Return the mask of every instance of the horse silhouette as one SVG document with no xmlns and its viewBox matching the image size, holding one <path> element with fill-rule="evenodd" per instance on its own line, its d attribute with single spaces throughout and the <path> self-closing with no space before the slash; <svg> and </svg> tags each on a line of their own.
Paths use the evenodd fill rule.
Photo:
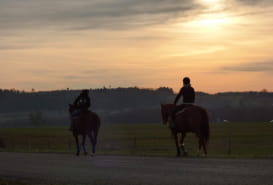
<svg viewBox="0 0 273 185">
<path fill-rule="evenodd" d="M 186 134 L 190 132 L 195 133 L 199 140 L 199 151 L 200 151 L 202 147 L 206 156 L 207 154 L 207 143 L 209 139 L 210 133 L 209 120 L 207 112 L 205 109 L 199 106 L 193 105 L 187 107 L 183 109 L 183 111 L 177 113 L 175 116 L 174 120 L 172 122 L 170 121 L 172 117 L 173 111 L 175 110 L 176 106 L 175 104 L 161 104 L 161 112 L 163 123 L 164 124 L 165 124 L 169 123 L 169 127 L 171 130 L 172 134 L 174 137 L 176 147 L 177 151 L 177 156 L 180 156 L 180 147 L 182 151 L 184 156 L 188 154 L 185 150 L 184 144 L 184 140 L 186 136 Z M 181 133 L 180 146 L 179 148 L 178 138 L 178 134 Z"/>
<path fill-rule="evenodd" d="M 86 136 L 88 136 L 90 140 L 92 147 L 92 154 L 95 154 L 96 150 L 97 138 L 101 122 L 99 117 L 96 113 L 89 111 L 83 112 L 79 112 L 79 110 L 73 105 L 69 104 L 69 111 L 71 120 L 73 125 L 72 130 L 71 130 L 76 142 L 77 151 L 76 152 L 77 157 L 80 153 L 81 148 L 79 144 L 79 141 L 78 136 L 80 135 L 82 136 L 82 140 L 81 145 L 85 155 L 87 155 L 87 151 L 85 145 Z"/>
</svg>

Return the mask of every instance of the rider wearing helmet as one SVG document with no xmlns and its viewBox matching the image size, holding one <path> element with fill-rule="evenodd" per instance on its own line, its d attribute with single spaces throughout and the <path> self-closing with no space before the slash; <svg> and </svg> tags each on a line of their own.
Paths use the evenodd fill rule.
<svg viewBox="0 0 273 185">
<path fill-rule="evenodd" d="M 182 96 L 183 98 L 183 103 L 177 106 L 174 111 L 172 117 L 172 122 L 174 122 L 175 114 L 179 111 L 183 110 L 184 108 L 192 105 L 193 103 L 194 105 L 195 97 L 195 91 L 193 87 L 192 87 L 190 83 L 190 79 L 189 77 L 185 77 L 184 79 L 183 77 L 183 87 L 181 88 L 174 101 L 175 106 L 176 105 L 178 101 Z"/>
<path fill-rule="evenodd" d="M 85 89 L 86 90 L 82 90 L 82 92 L 80 94 L 75 100 L 73 104 L 78 110 L 75 115 L 76 116 L 77 116 L 81 113 L 90 111 L 88 110 L 91 104 L 90 102 L 90 98 L 88 94 L 89 94 L 89 90 Z M 72 120 L 70 126 L 69 130 L 71 130 L 71 132 L 74 128 L 75 130 L 75 126 L 73 121 Z"/>
<path fill-rule="evenodd" d="M 194 88 L 191 87 L 190 80 L 188 77 L 185 77 L 183 80 L 183 86 L 180 90 L 175 99 L 174 104 L 178 104 L 177 103 L 181 96 L 183 97 L 183 104 L 181 105 L 186 104 L 193 104 L 195 100 L 195 93 Z"/>
</svg>

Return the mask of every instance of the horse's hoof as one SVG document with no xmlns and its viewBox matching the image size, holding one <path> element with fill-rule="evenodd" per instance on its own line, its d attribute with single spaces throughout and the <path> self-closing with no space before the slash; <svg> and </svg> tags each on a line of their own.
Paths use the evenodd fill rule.
<svg viewBox="0 0 273 185">
<path fill-rule="evenodd" d="M 200 156 L 206 158 L 207 156 L 207 154 L 203 154 Z"/>
<path fill-rule="evenodd" d="M 78 152 L 77 151 L 76 156 L 79 156 L 80 153 Z"/>
</svg>

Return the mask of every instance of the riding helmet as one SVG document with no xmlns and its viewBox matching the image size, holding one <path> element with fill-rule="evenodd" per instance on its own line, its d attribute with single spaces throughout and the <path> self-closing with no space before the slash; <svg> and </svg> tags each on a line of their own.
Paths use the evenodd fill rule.
<svg viewBox="0 0 273 185">
<path fill-rule="evenodd" d="M 186 84 L 190 84 L 190 78 L 189 77 L 185 77 L 183 80 L 183 83 Z"/>
</svg>

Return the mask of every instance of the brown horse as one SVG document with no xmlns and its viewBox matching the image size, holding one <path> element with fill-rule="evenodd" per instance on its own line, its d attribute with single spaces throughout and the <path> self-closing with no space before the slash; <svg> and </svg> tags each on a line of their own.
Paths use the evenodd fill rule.
<svg viewBox="0 0 273 185">
<path fill-rule="evenodd" d="M 183 155 L 188 155 L 187 154 L 184 147 L 184 141 L 185 137 L 188 132 L 192 132 L 195 133 L 199 140 L 199 152 L 203 146 L 204 153 L 206 156 L 207 152 L 207 143 L 209 139 L 210 132 L 209 125 L 209 121 L 207 111 L 203 108 L 199 106 L 192 105 L 185 108 L 180 112 L 176 114 L 174 119 L 172 122 L 171 120 L 174 109 L 175 111 L 176 105 L 174 104 L 161 104 L 161 111 L 163 122 L 163 124 L 168 124 L 174 137 L 177 150 L 177 156 L 180 156 L 180 150 L 178 142 L 178 133 L 181 133 L 180 146 L 183 153 Z"/>
<path fill-rule="evenodd" d="M 77 148 L 76 155 L 78 156 L 80 153 L 80 149 L 78 136 L 82 134 L 82 141 L 81 145 L 85 155 L 87 155 L 87 153 L 85 145 L 86 136 L 88 136 L 90 140 L 92 147 L 92 153 L 95 154 L 96 150 L 97 138 L 100 126 L 100 120 L 99 116 L 95 113 L 90 111 L 86 112 L 79 112 L 79 111 L 75 106 L 70 104 L 69 106 L 69 110 L 71 121 L 73 125 L 72 130 L 73 135 L 75 139 Z"/>
</svg>

